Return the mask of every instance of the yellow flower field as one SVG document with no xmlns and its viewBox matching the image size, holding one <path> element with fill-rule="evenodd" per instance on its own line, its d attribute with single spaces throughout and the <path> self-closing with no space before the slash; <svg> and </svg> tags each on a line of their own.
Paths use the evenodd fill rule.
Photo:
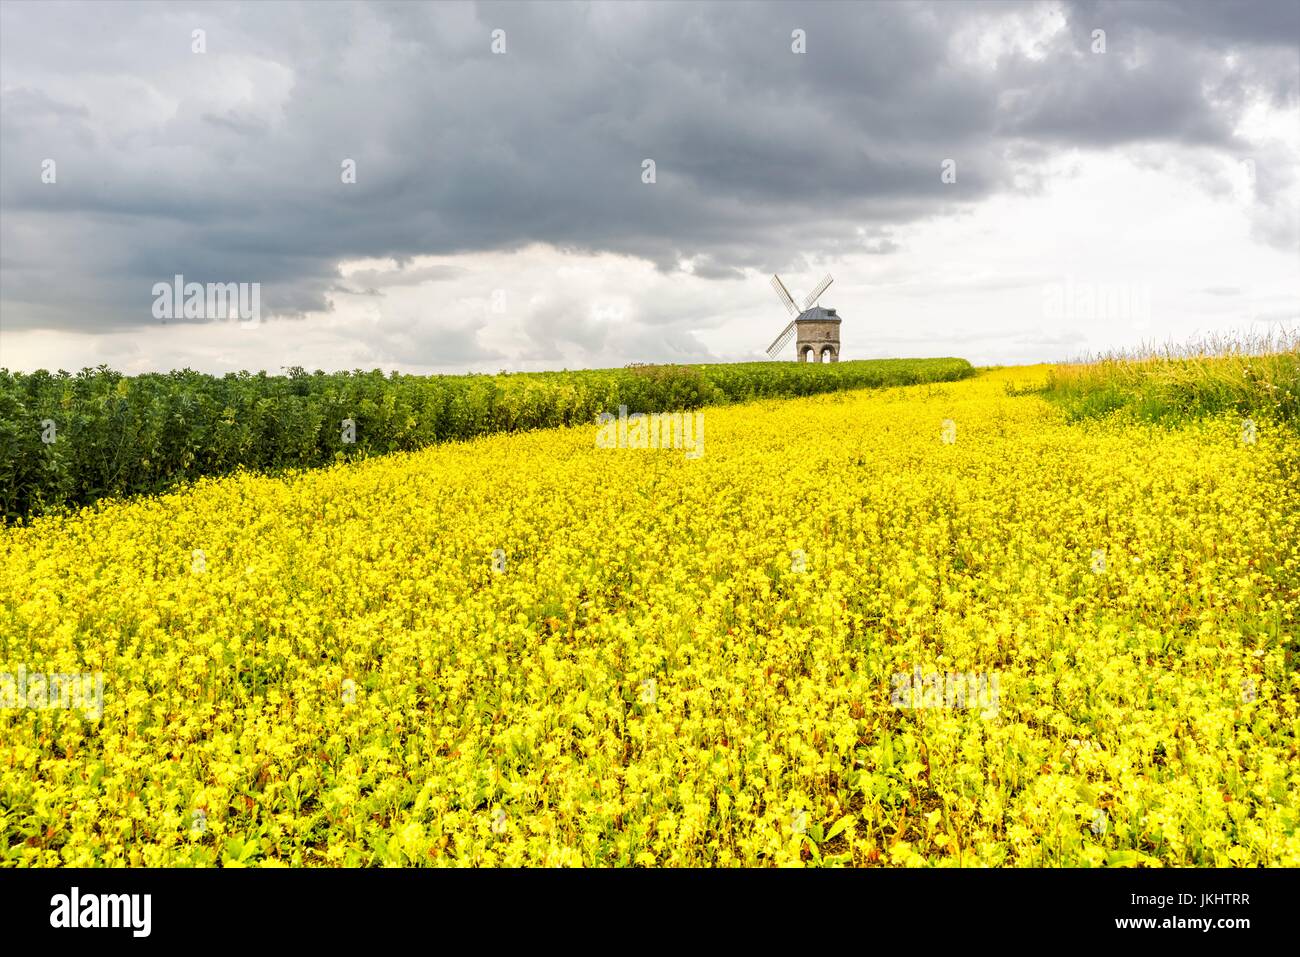
<svg viewBox="0 0 1300 957">
<path fill-rule="evenodd" d="M 1248 443 L 1231 417 L 1169 430 L 1112 419 L 1074 425 L 1042 398 L 1009 390 L 1045 380 L 1045 368 L 989 371 L 963 382 L 705 409 L 705 453 L 596 447 L 597 426 L 498 436 L 281 478 L 244 476 L 203 482 L 187 490 L 0 530 L 0 672 L 103 674 L 103 710 L 11 706 L 0 711 L 0 850 L 10 865 L 1300 865 L 1296 630 L 1300 591 L 1300 440 L 1262 420 Z"/>
</svg>

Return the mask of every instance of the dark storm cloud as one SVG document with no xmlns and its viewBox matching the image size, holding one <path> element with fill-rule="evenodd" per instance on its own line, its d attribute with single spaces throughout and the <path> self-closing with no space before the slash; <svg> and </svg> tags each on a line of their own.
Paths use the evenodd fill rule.
<svg viewBox="0 0 1300 957">
<path fill-rule="evenodd" d="M 971 46 L 980 33 L 1047 16 L 1055 8 L 1001 3 L 485 5 L 362 4 L 122 5 L 98 2 L 80 5 L 6 3 L 0 10 L 0 316 L 5 326 L 98 330 L 150 321 L 151 285 L 179 273 L 196 282 L 261 281 L 263 309 L 287 316 L 324 308 L 341 260 L 520 248 L 532 242 L 641 256 L 668 270 L 685 258 L 700 277 L 735 278 L 743 267 L 785 268 L 802 255 L 896 251 L 890 227 L 963 209 L 1003 190 L 1034 188 L 1037 167 L 1060 148 L 1139 144 L 1249 152 L 1233 131 L 1254 89 L 1276 98 L 1296 95 L 1294 11 L 1284 4 L 1085 3 L 1063 8 L 1065 26 L 1036 58 L 1005 49 L 995 64 L 983 63 Z M 1261 203 L 1293 176 L 1268 166 L 1258 177 Z M 1107 56 L 1088 50 L 1093 27 L 1107 30 Z M 39 180 L 44 158 L 58 161 L 57 185 Z M 357 184 L 339 182 L 344 158 L 357 161 Z M 794 28 L 807 31 L 807 55 L 790 52 Z M 191 53 L 191 30 L 206 30 L 207 53 Z M 507 53 L 491 53 L 491 30 L 505 29 Z M 940 165 L 956 160 L 957 184 L 940 183 Z M 656 160 L 657 183 L 642 183 L 644 158 Z M 1225 63 L 1224 50 L 1242 50 L 1234 66 Z"/>
<path fill-rule="evenodd" d="M 1240 44 L 1293 49 L 1300 40 L 1300 6 L 1283 0 L 1264 2 L 1225 2 L 1221 0 L 1195 0 L 1180 2 L 1169 0 L 1149 0 L 1135 3 L 1112 0 L 1075 0 L 1072 5 L 1074 15 L 1078 20 L 1104 27 L 1113 23 L 1125 28 L 1136 28 L 1191 41 L 1200 46 L 1221 50 Z"/>
</svg>

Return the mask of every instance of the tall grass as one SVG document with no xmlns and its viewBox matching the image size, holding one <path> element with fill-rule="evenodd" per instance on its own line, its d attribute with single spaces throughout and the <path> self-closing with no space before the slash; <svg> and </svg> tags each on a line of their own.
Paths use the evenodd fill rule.
<svg viewBox="0 0 1300 957">
<path fill-rule="evenodd" d="M 1055 367 L 1049 373 L 1045 394 L 1062 405 L 1072 420 L 1103 415 L 1124 409 L 1142 420 L 1175 424 L 1190 419 L 1231 412 L 1300 427 L 1300 335 L 1287 329 L 1276 332 L 1208 337 L 1185 344 L 1144 347 L 1132 352 L 1114 352 Z"/>
</svg>

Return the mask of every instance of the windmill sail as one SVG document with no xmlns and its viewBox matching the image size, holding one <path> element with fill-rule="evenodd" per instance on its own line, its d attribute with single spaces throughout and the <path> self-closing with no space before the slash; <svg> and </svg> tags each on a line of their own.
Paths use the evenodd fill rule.
<svg viewBox="0 0 1300 957">
<path fill-rule="evenodd" d="M 771 279 L 771 285 L 789 312 L 791 316 L 796 316 L 800 313 L 793 299 L 786 288 L 777 275 L 773 275 Z"/>
<path fill-rule="evenodd" d="M 795 334 L 796 328 L 796 323 L 792 320 L 779 336 L 773 342 L 766 351 L 770 358 L 775 358 L 789 343 Z"/>
<path fill-rule="evenodd" d="M 810 309 L 833 281 L 831 275 L 827 274 L 823 279 L 808 296 L 803 305 L 804 310 Z"/>
</svg>

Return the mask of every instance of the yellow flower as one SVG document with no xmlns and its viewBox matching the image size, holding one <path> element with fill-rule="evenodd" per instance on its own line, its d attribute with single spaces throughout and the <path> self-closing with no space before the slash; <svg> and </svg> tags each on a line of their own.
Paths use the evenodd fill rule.
<svg viewBox="0 0 1300 957">
<path fill-rule="evenodd" d="M 1024 384 L 1047 373 L 1016 368 L 956 383 L 709 408 L 707 456 L 595 448 L 590 426 L 497 436 L 275 478 L 243 474 L 0 531 L 0 852 L 6 865 L 793 865 L 835 861 L 860 865 L 1300 865 L 1295 676 L 1286 659 L 1300 598 L 1300 439 L 1261 420 L 1254 443 L 1242 444 L 1232 418 L 1161 429 L 1115 419 L 1074 425 Z M 4 681 L 23 675 L 102 674 L 103 710 L 21 705 Z M 934 441 L 945 419 L 956 425 L 952 444 Z M 191 835 L 193 811 L 203 810 L 205 831 Z"/>
</svg>

